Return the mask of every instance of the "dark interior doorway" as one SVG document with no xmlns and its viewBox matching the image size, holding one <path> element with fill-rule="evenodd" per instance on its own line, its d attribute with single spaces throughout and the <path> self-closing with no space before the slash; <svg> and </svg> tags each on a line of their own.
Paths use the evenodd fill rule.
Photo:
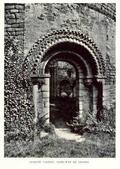
<svg viewBox="0 0 120 169">
<path fill-rule="evenodd" d="M 77 84 L 76 82 L 77 78 L 77 74 L 74 66 L 71 64 L 65 61 L 61 61 L 51 60 L 47 66 L 47 72 L 51 73 L 50 74 L 50 120 L 56 127 L 60 127 L 61 124 L 62 126 L 63 127 L 66 122 L 68 122 L 73 119 L 72 118 L 76 116 L 77 108 Z"/>
</svg>

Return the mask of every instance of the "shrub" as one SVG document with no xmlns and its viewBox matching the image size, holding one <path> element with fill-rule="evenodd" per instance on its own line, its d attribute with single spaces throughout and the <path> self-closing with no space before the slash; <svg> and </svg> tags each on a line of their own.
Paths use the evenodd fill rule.
<svg viewBox="0 0 120 169">
<path fill-rule="evenodd" d="M 86 113 L 88 117 L 86 121 L 87 122 L 82 123 L 79 118 L 75 117 L 75 119 L 74 117 L 71 123 L 67 123 L 67 126 L 69 126 L 73 132 L 77 133 L 82 134 L 85 132 L 93 133 L 102 132 L 108 133 L 112 135 L 115 135 L 115 104 L 113 104 L 109 109 L 105 107 L 104 106 L 102 110 L 101 110 L 103 115 L 103 119 L 100 121 L 98 121 L 96 117 L 93 116 L 91 112 Z"/>
<path fill-rule="evenodd" d="M 55 133 L 54 130 L 54 124 L 53 126 L 50 122 L 49 124 L 45 122 L 47 121 L 45 120 L 49 119 L 46 117 L 46 114 L 42 114 L 44 115 L 40 115 L 37 119 L 37 121 L 34 125 L 36 128 L 37 134 L 36 132 L 37 136 L 40 136 L 42 131 L 43 131 L 50 134 L 54 134 Z"/>
</svg>

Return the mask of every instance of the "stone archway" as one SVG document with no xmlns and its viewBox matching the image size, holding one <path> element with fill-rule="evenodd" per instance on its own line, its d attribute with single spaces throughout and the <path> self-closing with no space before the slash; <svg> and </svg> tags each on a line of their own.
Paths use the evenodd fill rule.
<svg viewBox="0 0 120 169">
<path fill-rule="evenodd" d="M 102 106 L 103 94 L 103 84 L 105 69 L 104 62 L 102 56 L 100 52 L 93 41 L 88 37 L 79 32 L 75 31 L 63 30 L 59 30 L 46 35 L 41 39 L 37 41 L 29 52 L 25 60 L 24 67 L 25 67 L 27 62 L 31 59 L 31 65 L 30 69 L 31 79 L 33 83 L 33 96 L 35 115 L 35 120 L 36 122 L 39 113 L 45 114 L 48 119 L 47 121 L 49 124 L 50 101 L 50 75 L 46 73 L 45 69 L 48 63 L 49 65 L 50 60 L 54 59 L 59 60 L 64 60 L 73 63 L 78 72 L 78 94 L 80 119 L 84 121 L 84 111 L 92 111 L 94 116 L 99 117 L 98 113 Z M 85 101 L 86 98 L 89 100 L 86 105 Z"/>
<path fill-rule="evenodd" d="M 62 123 L 64 127 L 66 123 L 66 122 L 70 122 L 76 115 L 78 110 L 79 100 L 78 102 L 79 98 L 77 96 L 78 87 L 79 87 L 76 82 L 77 82 L 78 78 L 78 73 L 74 65 L 65 59 L 65 57 L 63 60 L 63 55 L 65 56 L 65 52 L 64 54 L 61 54 L 61 59 L 55 56 L 47 63 L 45 72 L 50 73 L 50 113 L 49 111 L 50 117 L 50 122 L 52 122 L 56 127 L 61 126 Z"/>
</svg>

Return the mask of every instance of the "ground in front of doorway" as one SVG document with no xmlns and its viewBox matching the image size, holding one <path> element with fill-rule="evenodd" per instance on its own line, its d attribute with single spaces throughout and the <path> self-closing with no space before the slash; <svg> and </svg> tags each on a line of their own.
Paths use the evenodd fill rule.
<svg viewBox="0 0 120 169">
<path fill-rule="evenodd" d="M 78 158 L 83 158 L 90 157 L 88 158 L 111 157 L 115 157 L 115 138 L 109 134 L 101 132 L 94 134 L 87 133 L 81 136 L 76 136 L 76 138 L 76 140 L 72 138 L 73 136 L 67 140 L 65 137 L 60 137 L 63 131 L 59 130 L 57 134 L 51 135 L 50 134 L 45 137 L 42 138 L 37 140 L 33 143 L 32 141 L 26 141 L 28 142 L 21 140 L 15 141 L 11 140 L 9 143 L 5 142 L 5 157 L 50 157 L 57 158 L 61 157 L 66 158 L 73 158 L 71 157 Z M 70 137 L 70 135 L 70 134 L 67 130 L 68 135 L 66 136 Z"/>
</svg>

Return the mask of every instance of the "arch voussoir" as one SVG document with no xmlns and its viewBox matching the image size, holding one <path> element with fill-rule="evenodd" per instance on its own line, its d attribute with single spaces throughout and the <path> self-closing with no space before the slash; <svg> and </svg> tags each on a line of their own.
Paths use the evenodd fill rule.
<svg viewBox="0 0 120 169">
<path fill-rule="evenodd" d="M 67 30 L 57 30 L 50 33 L 49 33 L 41 38 L 37 41 L 35 43 L 29 52 L 25 60 L 26 63 L 27 61 L 27 59 L 31 57 L 34 57 L 34 62 L 36 63 L 32 63 L 32 65 L 33 65 L 31 70 L 33 74 L 37 74 L 38 73 L 39 65 L 42 59 L 49 48 L 53 46 L 58 43 L 65 42 L 75 43 L 79 45 L 84 47 L 85 48 L 90 52 L 92 57 L 95 62 L 97 67 L 98 67 L 98 74 L 104 76 L 105 70 L 104 59 L 103 61 L 102 55 L 98 48 L 92 39 L 85 35 L 79 31 Z M 36 59 L 37 60 L 37 64 L 36 61 Z"/>
</svg>

